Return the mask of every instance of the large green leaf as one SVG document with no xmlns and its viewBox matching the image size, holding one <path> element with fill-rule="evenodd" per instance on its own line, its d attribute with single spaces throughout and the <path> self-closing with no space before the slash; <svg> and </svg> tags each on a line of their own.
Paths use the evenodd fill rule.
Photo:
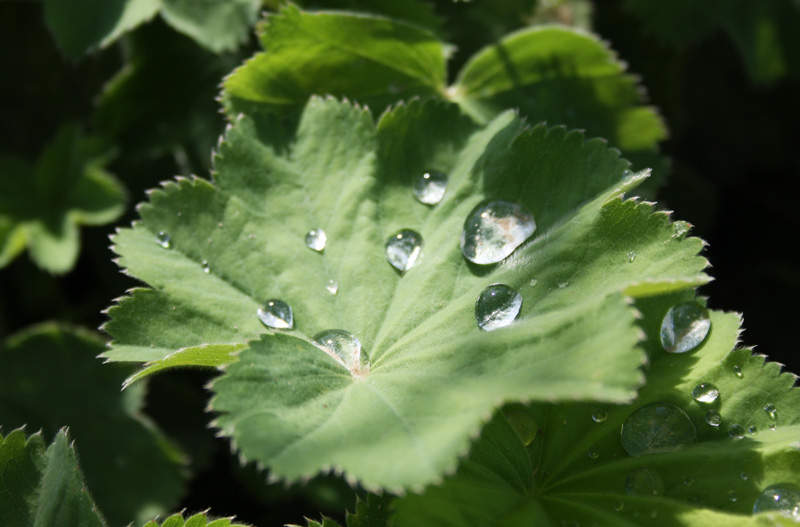
<svg viewBox="0 0 800 527">
<path fill-rule="evenodd" d="M 159 14 L 174 28 L 191 37 L 211 51 L 220 52 L 236 48 L 246 37 L 257 16 L 260 0 L 205 0 L 201 2 L 193 2 L 186 0 L 45 0 L 45 19 L 61 49 L 71 58 L 78 59 L 88 52 L 110 45 L 123 34 Z"/>
<path fill-rule="evenodd" d="M 34 166 L 13 157 L 0 156 L 0 267 L 5 266 L 27 246 L 35 263 L 51 273 L 67 273 L 74 265 L 80 249 L 78 225 L 102 225 L 117 219 L 124 210 L 124 188 L 102 168 L 108 156 L 103 154 L 98 141 L 84 137 L 75 125 L 64 125 L 53 140 L 44 150 Z"/>
<path fill-rule="evenodd" d="M 26 425 L 31 428 L 42 429 L 47 437 L 55 435 L 60 427 L 69 426 L 71 435 L 76 439 L 81 455 L 81 464 L 89 488 L 106 516 L 113 525 L 124 525 L 133 519 L 147 520 L 171 507 L 182 492 L 183 475 L 180 470 L 179 454 L 139 411 L 144 395 L 143 389 L 133 389 L 120 394 L 119 385 L 131 370 L 121 365 L 104 365 L 96 357 L 104 348 L 104 342 L 91 332 L 50 324 L 30 328 L 10 337 L 0 352 L 0 422 L 7 429 Z"/>
<path fill-rule="evenodd" d="M 143 220 L 113 236 L 121 267 L 153 288 L 137 289 L 110 309 L 106 329 L 115 339 L 105 356 L 111 360 L 157 362 L 180 349 L 250 343 L 214 386 L 213 409 L 223 413 L 216 425 L 233 439 L 243 456 L 270 466 L 276 476 L 295 480 L 328 468 L 343 471 L 368 487 L 417 488 L 451 468 L 494 408 L 508 400 L 630 400 L 641 382 L 639 334 L 623 294 L 638 296 L 684 288 L 706 282 L 700 240 L 682 237 L 664 213 L 654 213 L 651 205 L 621 198 L 621 194 L 641 181 L 642 175 L 626 175 L 628 164 L 601 140 L 585 141 L 581 133 L 539 126 L 529 130 L 510 112 L 482 127 L 475 126 L 450 103 L 416 101 L 385 114 L 376 126 L 370 113 L 339 101 L 313 98 L 291 137 L 274 141 L 259 119 L 241 118 L 226 134 L 215 159 L 215 185 L 199 179 L 168 183 L 139 208 Z M 482 200 L 501 198 L 522 202 L 536 216 L 537 234 L 501 264 L 486 267 L 466 263 L 458 243 L 465 217 Z M 517 324 L 497 332 L 480 332 L 474 319 L 475 299 L 486 286 L 499 281 L 519 290 L 524 304 Z M 358 337 L 373 364 L 368 375 L 355 376 L 309 342 L 313 334 L 331 328 L 347 329 Z M 425 245 L 420 263 L 402 275 L 386 262 L 383 242 L 402 228 L 413 228 L 421 234 Z M 415 200 L 411 182 L 432 166 L 450 175 L 445 198 L 433 208 Z M 270 332 L 255 314 L 268 298 L 281 298 L 294 308 L 294 330 Z M 303 236 L 313 227 L 326 230 L 329 243 L 321 254 L 306 248 Z M 156 242 L 160 232 L 170 234 L 169 249 Z M 334 297 L 324 287 L 333 278 L 340 288 Z"/>
<path fill-rule="evenodd" d="M 206 513 L 200 513 L 193 515 L 185 520 L 183 514 L 178 513 L 170 516 L 161 522 L 154 520 L 147 523 L 142 527 L 246 527 L 244 524 L 236 523 L 230 518 L 211 519 L 207 517 Z"/>
<path fill-rule="evenodd" d="M 0 523 L 5 527 L 45 526 L 50 527 L 101 527 L 106 526 L 84 485 L 74 449 L 68 442 L 66 430 L 59 430 L 50 446 L 46 448 L 40 432 L 26 439 L 23 429 L 13 431 L 4 438 L 0 429 L 0 519 Z"/>
<path fill-rule="evenodd" d="M 644 344 L 649 355 L 648 380 L 631 406 L 577 405 L 534 405 L 529 412 L 539 431 L 529 449 L 514 434 L 487 427 L 456 474 L 437 487 L 398 500 L 395 524 L 399 527 L 409 526 L 538 525 L 560 525 L 571 522 L 606 525 L 745 526 L 791 524 L 788 518 L 751 517 L 755 501 L 762 489 L 778 483 L 800 485 L 800 453 L 796 443 L 800 418 L 800 391 L 792 387 L 797 378 L 745 349 L 733 349 L 739 340 L 739 316 L 712 311 L 712 330 L 707 340 L 695 351 L 684 354 L 665 354 L 659 340 L 660 323 L 667 309 L 677 301 L 691 299 L 691 292 L 644 299 L 636 303 L 644 315 L 642 325 L 648 337 Z M 635 409 L 656 402 L 669 402 L 685 410 L 697 429 L 698 442 L 678 451 L 630 457 L 620 443 L 620 426 Z M 654 471 L 663 482 L 663 495 L 632 495 L 626 488 L 630 474 L 643 469 Z M 696 384 L 713 383 L 721 394 L 713 403 L 696 402 L 691 395 Z M 721 427 L 707 425 L 706 412 L 717 411 L 722 417 Z M 739 440 L 728 436 L 731 425 L 741 424 L 746 436 Z M 768 403 L 776 406 L 776 415 L 763 410 Z M 596 423 L 592 416 L 605 416 Z"/>
</svg>

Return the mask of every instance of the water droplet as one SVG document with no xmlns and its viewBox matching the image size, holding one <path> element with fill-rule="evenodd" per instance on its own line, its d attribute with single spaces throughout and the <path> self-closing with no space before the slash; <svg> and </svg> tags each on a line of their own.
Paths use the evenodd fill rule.
<svg viewBox="0 0 800 527">
<path fill-rule="evenodd" d="M 367 357 L 362 351 L 362 347 L 360 341 L 351 333 L 343 330 L 335 329 L 331 329 L 316 334 L 313 338 L 315 344 L 351 371 L 363 373 L 369 368 L 369 363 Z"/>
<path fill-rule="evenodd" d="M 320 229 L 312 229 L 306 234 L 305 241 L 307 247 L 315 251 L 320 252 L 324 250 L 326 246 L 327 240 L 327 236 L 324 230 Z"/>
<path fill-rule="evenodd" d="M 777 428 L 777 427 L 776 423 L 771 423 L 769 426 L 769 430 L 771 431 L 775 431 Z"/>
<path fill-rule="evenodd" d="M 748 429 L 748 433 L 751 435 L 757 435 L 758 433 L 758 429 L 756 425 L 751 425 Z"/>
<path fill-rule="evenodd" d="M 421 253 L 422 245 L 422 238 L 420 234 L 412 230 L 405 229 L 395 234 L 388 239 L 385 245 L 386 257 L 391 265 L 402 272 L 406 271 L 415 265 Z"/>
<path fill-rule="evenodd" d="M 692 396 L 696 401 L 704 403 L 710 403 L 716 400 L 719 396 L 719 391 L 716 386 L 710 383 L 700 383 L 692 391 Z"/>
<path fill-rule="evenodd" d="M 595 409 L 592 413 L 592 420 L 597 423 L 601 423 L 605 421 L 607 419 L 608 415 L 606 411 L 601 409 Z"/>
<path fill-rule="evenodd" d="M 559 280 L 557 283 L 558 288 L 561 289 L 567 288 L 569 285 L 569 281 L 565 280 Z"/>
<path fill-rule="evenodd" d="M 329 280 L 326 284 L 326 288 L 328 292 L 332 295 L 337 295 L 338 291 L 338 282 L 334 280 Z"/>
<path fill-rule="evenodd" d="M 485 331 L 492 331 L 510 325 L 516 318 L 520 311 L 522 303 L 522 296 L 515 290 L 504 284 L 492 284 L 482 291 L 475 305 L 475 317 L 479 327 Z"/>
<path fill-rule="evenodd" d="M 741 472 L 740 474 L 740 478 L 745 481 L 749 479 L 749 475 L 745 472 Z"/>
<path fill-rule="evenodd" d="M 257 314 L 260 320 L 267 326 L 274 329 L 291 329 L 293 326 L 293 316 L 291 307 L 286 303 L 280 300 L 274 299 L 265 301 L 264 305 L 257 310 Z"/>
<path fill-rule="evenodd" d="M 530 280 L 529 285 L 529 286 L 534 287 L 537 285 L 538 281 L 538 280 L 534 278 Z"/>
<path fill-rule="evenodd" d="M 762 491 L 756 500 L 753 509 L 753 513 L 768 512 L 768 511 L 777 512 L 782 516 L 790 518 L 796 521 L 800 520 L 800 489 L 794 485 L 786 483 L 780 483 L 768 487 Z"/>
<path fill-rule="evenodd" d="M 414 193 L 417 199 L 422 203 L 432 205 L 439 203 L 443 197 L 447 186 L 448 178 L 445 174 L 433 171 L 429 171 L 421 175 L 414 183 Z"/>
<path fill-rule="evenodd" d="M 622 511 L 624 507 L 624 503 L 622 502 L 616 502 L 614 506 L 614 511 L 619 512 L 621 512 Z"/>
<path fill-rule="evenodd" d="M 767 403 L 763 408 L 763 409 L 767 414 L 770 418 L 773 421 L 777 419 L 777 410 L 775 405 L 771 403 Z"/>
<path fill-rule="evenodd" d="M 628 261 L 632 264 L 635 260 L 637 255 L 636 254 L 634 251 L 629 251 L 627 254 Z"/>
<path fill-rule="evenodd" d="M 470 213 L 464 224 L 460 244 L 463 255 L 470 261 L 477 264 L 491 264 L 499 262 L 508 256 L 534 233 L 536 226 L 533 215 L 524 207 L 517 203 L 502 201 L 492 201 L 478 206 Z"/>
<path fill-rule="evenodd" d="M 686 475 L 688 476 L 685 476 L 683 481 L 684 485 L 689 486 L 691 486 L 694 482 L 695 481 L 693 477 Z"/>
<path fill-rule="evenodd" d="M 647 405 L 633 412 L 622 425 L 621 434 L 621 442 L 623 447 L 629 455 L 636 457 L 659 452 L 666 452 L 678 450 L 696 441 L 696 428 L 686 413 L 675 405 L 661 402 Z"/>
<path fill-rule="evenodd" d="M 163 248 L 168 249 L 171 247 L 171 237 L 166 231 L 162 231 L 157 234 L 156 238 L 156 242 Z"/>
<path fill-rule="evenodd" d="M 734 502 L 735 502 L 738 500 L 738 496 L 737 494 L 734 490 L 730 490 L 728 493 L 728 497 L 729 501 Z"/>
<path fill-rule="evenodd" d="M 633 471 L 627 476 L 625 484 L 627 494 L 633 496 L 651 497 L 652 496 L 662 496 L 664 493 L 664 484 L 662 478 L 654 471 L 648 468 L 640 468 Z"/>
<path fill-rule="evenodd" d="M 745 435 L 745 428 L 740 424 L 736 423 L 729 426 L 728 430 L 728 434 L 730 438 L 737 439 L 742 439 Z"/>
<path fill-rule="evenodd" d="M 663 348 L 669 353 L 684 353 L 694 349 L 703 342 L 710 330 L 711 322 L 708 311 L 703 307 L 694 302 L 687 302 L 677 304 L 668 310 L 662 322 L 660 335 Z"/>
<path fill-rule="evenodd" d="M 673 231 L 672 238 L 680 240 L 684 238 L 691 228 L 691 224 L 684 221 L 679 221 L 672 223 Z"/>
<path fill-rule="evenodd" d="M 705 420 L 708 425 L 715 427 L 719 427 L 721 423 L 721 416 L 718 411 L 713 410 L 709 410 L 705 416 Z"/>
<path fill-rule="evenodd" d="M 735 376 L 740 379 L 743 378 L 743 372 L 740 366 L 736 365 L 733 368 Z"/>
<path fill-rule="evenodd" d="M 597 459 L 599 456 L 599 454 L 594 447 L 590 447 L 587 452 L 588 456 L 592 459 Z"/>
<path fill-rule="evenodd" d="M 209 261 L 203 260 L 202 263 L 202 269 L 204 273 L 209 273 L 210 271 L 210 266 L 208 262 Z"/>
</svg>

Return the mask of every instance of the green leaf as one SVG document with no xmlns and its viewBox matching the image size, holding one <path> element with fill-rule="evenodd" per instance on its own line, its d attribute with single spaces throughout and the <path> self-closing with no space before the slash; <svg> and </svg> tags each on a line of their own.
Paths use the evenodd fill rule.
<svg viewBox="0 0 800 527">
<path fill-rule="evenodd" d="M 399 2 L 392 0 L 324 0 L 325 10 L 343 10 L 378 15 L 400 20 L 420 26 L 435 32 L 440 28 L 442 21 L 434 12 L 434 6 L 426 0 L 406 0 Z M 296 2 L 300 6 L 307 6 L 312 10 L 317 3 L 312 0 Z"/>
<path fill-rule="evenodd" d="M 172 506 L 182 491 L 183 476 L 180 470 L 180 455 L 139 411 L 143 402 L 144 390 L 132 389 L 120 394 L 119 385 L 131 370 L 120 365 L 104 365 L 94 357 L 104 349 L 104 343 L 94 333 L 55 324 L 46 324 L 30 328 L 8 338 L 0 354 L 0 423 L 11 428 L 23 425 L 43 430 L 46 437 L 52 437 L 60 427 L 68 425 L 80 448 L 82 465 L 88 487 L 112 525 L 124 525 L 132 519 L 146 520 Z"/>
<path fill-rule="evenodd" d="M 185 520 L 183 514 L 178 513 L 170 516 L 160 523 L 154 520 L 148 522 L 142 527 L 248 527 L 244 524 L 234 523 L 232 518 L 226 518 L 214 519 L 210 518 L 204 513 L 200 513 L 193 515 Z"/>
<path fill-rule="evenodd" d="M 11 432 L 4 438 L 0 432 L 0 489 L 0 522 L 5 527 L 41 526 L 56 527 L 104 527 L 105 523 L 96 509 L 91 497 L 85 488 L 74 448 L 68 442 L 66 429 L 59 430 L 51 445 L 46 448 L 40 432 L 26 439 L 22 428 Z"/>
<path fill-rule="evenodd" d="M 641 299 L 636 303 L 644 315 L 642 326 L 648 336 L 644 344 L 649 356 L 648 382 L 631 405 L 615 406 L 578 404 L 535 405 L 530 409 L 540 430 L 528 451 L 514 435 L 487 427 L 456 474 L 437 487 L 397 500 L 395 522 L 398 527 L 435 525 L 439 526 L 474 525 L 473 517 L 495 525 L 537 524 L 558 525 L 573 522 L 587 524 L 704 526 L 727 525 L 774 525 L 775 520 L 790 524 L 789 518 L 750 517 L 756 498 L 764 488 L 777 483 L 800 484 L 800 453 L 796 442 L 800 412 L 800 390 L 793 388 L 796 376 L 780 372 L 780 367 L 745 349 L 737 349 L 740 317 L 713 311 L 710 337 L 696 350 L 682 355 L 663 352 L 659 339 L 661 321 L 668 308 L 676 302 L 691 299 L 691 292 Z M 698 442 L 678 451 L 631 457 L 621 448 L 620 426 L 635 409 L 654 402 L 669 402 L 685 410 L 697 429 Z M 663 481 L 663 496 L 630 495 L 626 488 L 628 475 L 639 469 L 653 470 Z M 712 404 L 693 401 L 692 389 L 701 382 L 714 384 L 722 394 Z M 737 423 L 750 430 L 742 440 L 729 437 L 728 427 Z M 710 409 L 722 414 L 722 425 L 716 428 L 707 424 L 705 418 Z M 773 420 L 763 406 L 774 403 L 778 418 Z M 599 411 L 608 417 L 599 423 L 592 418 Z M 496 444 L 494 457 L 482 454 Z M 529 474 L 536 475 L 533 482 L 522 481 Z M 734 366 L 741 368 L 742 378 L 736 376 Z M 534 467 L 524 471 L 525 460 Z"/>
<path fill-rule="evenodd" d="M 52 273 L 68 272 L 74 265 L 79 251 L 79 225 L 102 225 L 117 219 L 124 210 L 124 188 L 102 168 L 108 156 L 103 154 L 96 140 L 83 137 L 76 126 L 64 125 L 50 144 L 46 147 L 33 167 L 24 161 L 10 157 L 0 157 L 0 267 L 7 265 L 27 244 L 32 258 L 37 265 Z"/>
<path fill-rule="evenodd" d="M 285 111 L 300 109 L 313 94 L 347 97 L 374 108 L 377 112 L 401 98 L 443 93 L 446 80 L 445 64 L 447 49 L 433 34 L 419 27 L 381 17 L 330 12 L 303 13 L 296 6 L 288 5 L 277 14 L 270 14 L 261 28 L 261 43 L 267 51 L 257 54 L 227 78 L 224 84 L 226 102 L 235 110 L 254 107 Z"/>
<path fill-rule="evenodd" d="M 257 16 L 260 4 L 259 0 L 206 0 L 202 2 L 193 2 L 186 0 L 79 0 L 67 2 L 59 0 L 45 0 L 45 19 L 57 42 L 65 54 L 73 59 L 78 59 L 88 52 L 110 45 L 126 32 L 131 30 L 160 13 L 170 25 L 212 51 L 217 53 L 235 48 L 244 41 Z"/>
<path fill-rule="evenodd" d="M 356 504 L 355 513 L 347 513 L 346 518 L 347 527 L 384 527 L 388 525 L 392 500 L 391 496 L 386 494 L 379 496 L 372 494 L 368 494 L 364 497 L 359 496 Z"/>
<path fill-rule="evenodd" d="M 233 362 L 237 353 L 247 346 L 243 344 L 210 344 L 212 345 L 199 346 L 181 349 L 161 359 L 153 361 L 147 363 L 144 368 L 126 379 L 122 387 L 125 388 L 147 376 L 169 368 L 173 368 L 185 366 L 192 366 L 212 368 L 216 368 Z"/>
<path fill-rule="evenodd" d="M 216 425 L 234 441 L 242 456 L 270 466 L 274 475 L 296 481 L 327 468 L 339 470 L 370 488 L 419 488 L 451 468 L 493 410 L 507 400 L 630 400 L 641 382 L 639 332 L 623 293 L 638 296 L 685 288 L 706 282 L 700 239 L 678 237 L 666 214 L 653 212 L 651 205 L 619 197 L 642 180 L 642 175 L 624 177 L 628 164 L 600 140 L 585 141 L 581 133 L 540 126 L 528 130 L 509 112 L 484 127 L 475 126 L 450 103 L 416 101 L 385 114 L 376 126 L 369 112 L 336 101 L 313 98 L 292 135 L 275 144 L 261 121 L 243 117 L 227 132 L 215 160 L 214 185 L 199 179 L 168 183 L 139 208 L 143 220 L 113 236 L 121 267 L 154 289 L 138 289 L 110 310 L 106 330 L 116 339 L 104 356 L 112 360 L 152 362 L 188 346 L 250 343 L 214 386 L 213 410 L 223 413 Z M 482 200 L 500 198 L 520 201 L 536 215 L 537 235 L 502 264 L 486 267 L 467 264 L 457 244 L 466 216 Z M 499 281 L 519 290 L 524 303 L 518 322 L 502 331 L 480 332 L 474 318 L 475 300 L 486 286 Z M 309 342 L 315 333 L 332 328 L 346 329 L 358 337 L 373 364 L 367 376 L 355 376 Z M 384 259 L 384 241 L 403 227 L 419 230 L 425 243 L 421 262 L 402 276 Z M 433 208 L 415 200 L 411 183 L 430 166 L 450 174 L 446 197 Z M 255 314 L 268 298 L 284 299 L 294 309 L 294 330 L 270 332 Z M 324 228 L 329 240 L 323 254 L 307 249 L 303 238 L 311 228 Z M 155 239 L 159 232 L 170 233 L 170 248 L 163 248 Z M 338 295 L 330 295 L 324 286 L 331 278 L 339 283 Z"/>
</svg>

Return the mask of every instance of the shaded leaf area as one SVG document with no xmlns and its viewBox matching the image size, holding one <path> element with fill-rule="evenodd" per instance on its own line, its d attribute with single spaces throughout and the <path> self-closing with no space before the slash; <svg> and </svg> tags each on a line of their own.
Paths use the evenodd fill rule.
<svg viewBox="0 0 800 527">
<path fill-rule="evenodd" d="M 114 236 L 114 248 L 127 272 L 153 287 L 137 289 L 110 309 L 106 330 L 116 339 L 104 356 L 114 361 L 156 362 L 182 348 L 242 343 L 250 345 L 214 384 L 213 409 L 224 413 L 216 425 L 234 440 L 243 457 L 269 466 L 275 476 L 295 480 L 328 468 L 342 471 L 370 488 L 420 487 L 449 469 L 496 406 L 506 400 L 630 400 L 641 381 L 639 333 L 622 292 L 637 296 L 689 287 L 707 281 L 701 240 L 678 236 L 667 215 L 620 195 L 640 182 L 643 175 L 624 177 L 628 164 L 601 140 L 585 141 L 581 133 L 539 126 L 529 130 L 510 112 L 481 128 L 473 124 L 454 105 L 431 100 L 399 106 L 375 124 L 369 112 L 334 100 L 313 98 L 290 140 L 271 141 L 271 127 L 244 116 L 227 132 L 215 160 L 215 186 L 203 180 L 178 180 L 151 194 L 151 202 L 140 206 L 142 221 Z M 524 204 L 536 217 L 538 234 L 503 263 L 485 268 L 466 263 L 458 244 L 467 213 L 487 198 L 513 200 Z M 473 313 L 479 292 L 496 281 L 519 290 L 524 302 L 518 323 L 490 334 L 479 330 Z M 356 377 L 309 342 L 313 334 L 333 327 L 355 333 L 373 364 L 368 376 Z M 419 231 L 425 244 L 419 263 L 402 276 L 385 260 L 384 241 L 404 227 Z M 450 175 L 444 199 L 434 208 L 416 201 L 411 184 L 431 166 Z M 267 330 L 255 312 L 270 297 L 286 301 L 294 310 L 294 330 L 278 333 Z M 306 248 L 303 237 L 313 227 L 326 230 L 328 242 L 322 254 Z M 156 242 L 161 232 L 170 234 L 169 249 Z M 339 282 L 336 296 L 325 290 L 328 279 Z"/>
<path fill-rule="evenodd" d="M 385 495 L 366 494 L 368 495 L 358 497 L 354 512 L 348 512 L 346 516 L 346 527 L 384 527 L 389 525 L 392 501 L 393 497 L 387 494 Z M 331 518 L 323 517 L 322 522 L 318 521 L 307 519 L 307 527 L 340 527 L 340 524 Z"/>
<path fill-rule="evenodd" d="M 77 60 L 87 53 L 108 46 L 124 34 L 159 14 L 175 29 L 190 37 L 211 51 L 218 52 L 232 50 L 244 41 L 250 28 L 255 21 L 260 4 L 259 0 L 207 0 L 199 3 L 188 0 L 78 0 L 67 2 L 56 0 L 44 0 L 45 19 L 62 51 L 70 58 Z"/>
<path fill-rule="evenodd" d="M 796 29 L 800 23 L 800 8 L 792 0 L 778 0 L 763 2 L 713 0 L 701 2 L 683 0 L 669 3 L 651 2 L 644 0 L 626 0 L 626 7 L 641 19 L 644 29 L 664 42 L 677 46 L 684 46 L 720 30 L 725 31 L 735 44 L 752 79 L 758 82 L 772 82 L 786 75 L 800 76 L 800 37 Z"/>
<path fill-rule="evenodd" d="M 104 348 L 104 343 L 92 332 L 47 323 L 10 336 L 0 351 L 0 424 L 7 429 L 26 425 L 30 429 L 41 429 L 46 437 L 53 437 L 60 427 L 68 426 L 80 449 L 82 469 L 86 476 L 86 483 L 104 514 L 113 525 L 124 525 L 134 519 L 147 520 L 173 506 L 183 490 L 183 476 L 180 470 L 180 455 L 139 411 L 144 394 L 142 389 L 133 389 L 121 394 L 118 388 L 130 369 L 119 365 L 104 365 L 96 357 Z"/>
<path fill-rule="evenodd" d="M 172 515 L 160 522 L 157 520 L 148 521 L 143 527 L 247 527 L 246 525 L 238 523 L 234 523 L 234 520 L 230 518 L 223 518 L 217 519 L 209 518 L 206 513 L 201 513 L 195 514 L 185 519 L 183 514 L 178 513 Z"/>
<path fill-rule="evenodd" d="M 124 211 L 124 188 L 103 167 L 109 157 L 107 149 L 99 140 L 84 136 L 76 125 L 68 124 L 61 127 L 52 142 L 47 145 L 33 165 L 24 160 L 9 156 L 0 156 L 0 267 L 4 267 L 27 247 L 34 262 L 40 267 L 52 273 L 65 273 L 73 268 L 80 249 L 79 225 L 102 225 L 117 219 Z"/>
<path fill-rule="evenodd" d="M 780 366 L 737 346 L 740 316 L 712 311 L 712 332 L 699 348 L 685 354 L 668 354 L 660 347 L 659 334 L 661 321 L 670 305 L 693 298 L 690 291 L 638 300 L 637 306 L 645 316 L 640 323 L 648 336 L 644 344 L 649 357 L 648 381 L 632 404 L 623 406 L 576 404 L 529 406 L 529 417 L 538 432 L 527 448 L 507 419 L 499 414 L 488 424 L 455 475 L 419 494 L 397 500 L 395 526 L 458 525 L 561 525 L 569 522 L 604 525 L 791 525 L 789 517 L 751 516 L 756 499 L 763 489 L 776 483 L 800 485 L 800 452 L 797 448 L 800 392 L 793 388 L 796 376 L 780 372 Z M 654 402 L 668 402 L 685 410 L 696 429 L 698 441 L 677 451 L 631 456 L 621 447 L 620 427 L 636 409 Z M 712 404 L 695 401 L 690 393 L 698 383 L 713 383 L 721 394 Z M 659 484 L 637 491 L 630 478 L 641 469 L 652 471 L 664 487 L 654 493 Z M 719 428 L 707 424 L 705 414 L 712 409 L 723 417 Z M 744 437 L 736 440 L 729 435 L 730 425 L 744 426 Z M 763 407 L 772 403 L 778 411 L 771 415 Z M 605 417 L 597 422 L 592 415 Z M 736 376 L 737 366 L 743 377 Z"/>
<path fill-rule="evenodd" d="M 0 429 L 0 519 L 3 527 L 20 527 L 34 525 L 43 525 L 55 527 L 102 527 L 106 526 L 84 485 L 75 450 L 69 443 L 66 429 L 58 430 L 50 447 L 46 445 L 41 433 L 37 433 L 26 438 L 23 429 L 17 429 L 4 436 Z"/>
<path fill-rule="evenodd" d="M 94 119 L 100 131 L 125 145 L 125 155 L 134 158 L 153 158 L 166 154 L 186 155 L 197 166 L 208 166 L 214 142 L 223 129 L 223 119 L 218 113 L 215 99 L 220 81 L 240 60 L 232 55 L 216 55 L 200 47 L 189 38 L 173 31 L 165 25 L 155 23 L 146 25 L 131 34 L 128 43 L 129 61 L 106 86 L 99 100 Z"/>
<path fill-rule="evenodd" d="M 332 12 L 303 12 L 293 5 L 288 5 L 275 14 L 269 14 L 260 28 L 261 43 L 266 51 L 257 54 L 229 76 L 224 83 L 224 102 L 232 113 L 256 108 L 288 113 L 303 106 L 311 95 L 330 95 L 349 98 L 370 106 L 378 113 L 398 100 L 418 96 L 441 95 L 445 89 L 447 48 L 428 30 L 396 20 L 374 16 Z"/>
</svg>

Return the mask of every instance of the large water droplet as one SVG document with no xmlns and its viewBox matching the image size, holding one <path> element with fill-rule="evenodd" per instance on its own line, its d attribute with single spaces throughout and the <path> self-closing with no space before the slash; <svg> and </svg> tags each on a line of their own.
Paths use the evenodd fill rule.
<svg viewBox="0 0 800 527">
<path fill-rule="evenodd" d="M 433 171 L 429 171 L 421 175 L 414 183 L 414 193 L 417 199 L 422 203 L 431 205 L 439 203 L 443 197 L 447 186 L 448 178 L 445 174 Z"/>
<path fill-rule="evenodd" d="M 504 284 L 492 284 L 482 291 L 476 303 L 475 310 L 475 317 L 479 327 L 485 331 L 492 331 L 510 325 L 516 318 L 520 311 L 522 303 L 522 296 L 515 290 Z"/>
<path fill-rule="evenodd" d="M 769 486 L 765 489 L 761 493 L 756 500 L 753 509 L 753 513 L 768 512 L 776 512 L 785 517 L 791 518 L 795 521 L 800 521 L 800 489 L 794 485 L 786 483 L 782 483 Z"/>
<path fill-rule="evenodd" d="M 692 396 L 696 401 L 704 403 L 710 403 L 716 400 L 719 396 L 719 391 L 716 386 L 710 383 L 700 383 L 692 391 Z"/>
<path fill-rule="evenodd" d="M 775 405 L 771 403 L 767 403 L 763 408 L 763 409 L 772 420 L 776 420 L 777 418 L 777 409 Z"/>
<path fill-rule="evenodd" d="M 293 326 L 293 316 L 291 307 L 286 303 L 277 299 L 270 299 L 265 302 L 264 305 L 257 310 L 257 314 L 260 320 L 267 326 L 274 329 L 291 329 Z"/>
<path fill-rule="evenodd" d="M 722 419 L 720 413 L 714 410 L 709 410 L 706 414 L 705 419 L 706 423 L 711 426 L 716 427 L 720 427 Z"/>
<path fill-rule="evenodd" d="M 684 353 L 692 350 L 702 343 L 710 331 L 711 322 L 708 311 L 703 307 L 694 302 L 684 302 L 676 305 L 669 309 L 662 322 L 661 331 L 661 342 L 664 349 L 671 353 Z"/>
<path fill-rule="evenodd" d="M 737 439 L 742 439 L 745 435 L 745 429 L 743 425 L 737 423 L 733 423 L 728 429 L 728 434 L 730 438 Z"/>
<path fill-rule="evenodd" d="M 534 233 L 536 226 L 533 215 L 523 206 L 516 203 L 504 201 L 492 201 L 478 206 L 470 213 L 464 224 L 460 245 L 463 254 L 470 261 L 477 264 L 491 264 L 499 262 L 508 256 Z"/>
<path fill-rule="evenodd" d="M 338 292 L 338 282 L 334 280 L 329 280 L 326 284 L 326 289 L 330 294 L 335 296 Z"/>
<path fill-rule="evenodd" d="M 316 334 L 313 338 L 315 344 L 320 348 L 346 367 L 352 372 L 356 372 L 365 373 L 369 367 L 369 363 L 366 356 L 362 351 L 362 347 L 360 341 L 351 333 L 343 330 L 335 329 L 331 329 Z"/>
<path fill-rule="evenodd" d="M 170 248 L 171 244 L 171 238 L 168 232 L 162 231 L 157 234 L 156 238 L 156 242 L 162 247 L 166 249 Z"/>
<path fill-rule="evenodd" d="M 664 493 L 664 484 L 662 478 L 654 470 L 647 468 L 640 468 L 631 472 L 626 479 L 625 486 L 627 495 L 646 497 L 662 496 Z"/>
<path fill-rule="evenodd" d="M 385 245 L 386 257 L 391 265 L 402 272 L 406 271 L 415 265 L 421 253 L 422 245 L 422 238 L 420 234 L 412 230 L 405 229 L 395 234 L 388 239 Z"/>
<path fill-rule="evenodd" d="M 320 252 L 324 250 L 326 246 L 327 240 L 327 236 L 324 230 L 320 229 L 313 229 L 306 234 L 305 241 L 307 247 L 315 251 Z"/>
<path fill-rule="evenodd" d="M 622 425 L 621 434 L 621 444 L 628 454 L 636 457 L 648 454 L 678 450 L 695 442 L 696 438 L 696 430 L 693 423 L 685 412 L 676 406 L 668 403 L 652 403 L 641 408 L 632 413 Z"/>
</svg>

